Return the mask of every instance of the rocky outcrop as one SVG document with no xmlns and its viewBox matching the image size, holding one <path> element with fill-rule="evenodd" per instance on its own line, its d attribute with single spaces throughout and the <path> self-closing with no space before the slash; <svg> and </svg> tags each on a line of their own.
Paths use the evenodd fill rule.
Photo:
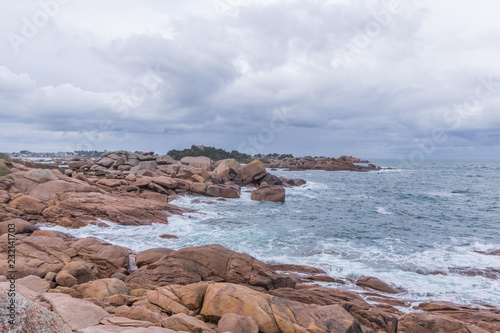
<svg viewBox="0 0 500 333">
<path fill-rule="evenodd" d="M 308 305 L 265 294 L 243 286 L 232 284 L 221 283 L 208 286 L 201 313 L 207 319 L 218 320 L 228 313 L 233 313 L 251 318 L 257 322 L 260 332 L 267 333 L 294 332 L 343 332 L 362 333 L 361 328 L 357 320 L 341 307 L 337 305 L 324 306 Z"/>
<path fill-rule="evenodd" d="M 181 249 L 172 253 L 149 265 L 143 266 L 126 278 L 126 282 L 163 286 L 169 284 L 188 284 L 203 281 L 223 281 L 235 283 L 247 284 L 263 288 L 267 290 L 282 287 L 290 287 L 295 284 L 295 280 L 287 276 L 279 275 L 268 269 L 267 265 L 248 255 L 232 251 L 220 245 L 213 244 L 204 246 Z"/>
<path fill-rule="evenodd" d="M 489 332 L 479 328 L 467 326 L 466 324 L 457 320 L 439 317 L 424 313 L 410 313 L 399 318 L 397 333 L 430 333 L 443 332 L 466 333 L 484 333 Z"/>
<path fill-rule="evenodd" d="M 62 233 L 44 231 L 40 230 L 29 236 L 24 234 L 17 236 L 16 251 L 16 269 L 18 278 L 33 275 L 44 278 L 48 273 L 59 273 L 62 269 L 66 274 L 55 278 L 65 285 L 64 281 L 74 281 L 68 285 L 86 282 L 90 279 L 97 278 L 107 278 L 121 269 L 128 269 L 129 263 L 129 250 L 125 248 L 100 241 L 92 238 L 78 239 Z M 7 235 L 2 235 L 0 239 L 0 272 L 8 271 L 7 252 Z"/>
<path fill-rule="evenodd" d="M 251 200 L 261 201 L 284 202 L 286 194 L 285 190 L 283 186 L 277 185 L 272 186 L 265 182 L 262 182 L 258 189 L 253 191 L 251 194 Z"/>
<path fill-rule="evenodd" d="M 271 159 L 269 163 L 265 164 L 268 168 L 285 168 L 291 171 L 310 170 L 342 171 L 357 171 L 357 172 L 378 170 L 379 168 L 365 160 L 363 160 L 349 156 L 342 156 L 338 158 L 320 157 L 315 157 L 308 156 L 304 157 L 295 157 L 297 158 L 290 157 L 279 160 L 277 159 Z M 355 163 L 362 163 L 368 165 L 359 165 Z"/>
</svg>

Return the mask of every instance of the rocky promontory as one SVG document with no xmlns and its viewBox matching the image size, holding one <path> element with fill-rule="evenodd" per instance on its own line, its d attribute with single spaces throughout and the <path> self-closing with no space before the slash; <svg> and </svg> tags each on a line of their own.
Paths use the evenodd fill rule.
<svg viewBox="0 0 500 333">
<path fill-rule="evenodd" d="M 342 156 L 338 158 L 328 157 L 315 157 L 307 156 L 305 157 L 288 157 L 281 159 L 271 159 L 266 165 L 270 168 L 284 168 L 290 171 L 313 170 L 338 171 L 349 171 L 358 172 L 374 171 L 382 169 L 366 160 L 362 160 L 358 158 L 350 156 Z M 359 165 L 361 164 L 367 164 L 365 165 Z"/>
</svg>

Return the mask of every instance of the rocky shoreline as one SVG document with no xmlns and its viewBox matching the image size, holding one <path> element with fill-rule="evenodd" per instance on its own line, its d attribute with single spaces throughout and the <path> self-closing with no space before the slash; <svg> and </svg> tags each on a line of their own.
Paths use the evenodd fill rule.
<svg viewBox="0 0 500 333">
<path fill-rule="evenodd" d="M 303 184 L 304 180 L 279 178 L 267 172 L 264 164 L 257 161 L 243 165 L 234 160 L 211 161 L 201 157 L 191 157 L 176 161 L 169 157 L 120 151 L 106 154 L 97 160 L 72 160 L 66 170 L 33 168 L 33 164 L 0 161 L 0 168 L 6 175 L 0 177 L 0 325 L 1 331 L 18 332 L 229 332 L 389 332 L 393 333 L 442 332 L 500 332 L 500 310 L 487 305 L 475 307 L 443 302 L 418 303 L 396 297 L 401 291 L 373 277 L 362 277 L 355 281 L 334 280 L 319 268 L 294 265 L 264 263 L 246 254 L 235 252 L 216 244 L 174 250 L 161 248 L 135 253 L 129 249 L 92 238 L 79 239 L 68 234 L 50 230 L 42 230 L 36 225 L 42 223 L 77 228 L 92 224 L 106 228 L 106 221 L 136 226 L 167 222 L 170 216 L 193 212 L 169 203 L 180 195 L 216 197 L 223 201 L 239 197 L 242 186 L 252 187 L 252 200 L 284 201 L 286 188 Z M 15 283 L 9 280 L 9 237 L 15 233 Z M 363 292 L 357 293 L 338 288 L 322 287 L 317 282 L 328 282 L 339 285 L 349 282 L 358 285 Z M 13 283 L 16 291 L 15 325 L 8 324 L 10 293 Z M 331 160 L 327 163 L 313 160 L 310 164 L 283 160 L 278 167 L 308 167 L 313 164 L 331 165 L 339 163 Z M 343 163 L 355 165 L 353 161 L 347 159 Z"/>
</svg>

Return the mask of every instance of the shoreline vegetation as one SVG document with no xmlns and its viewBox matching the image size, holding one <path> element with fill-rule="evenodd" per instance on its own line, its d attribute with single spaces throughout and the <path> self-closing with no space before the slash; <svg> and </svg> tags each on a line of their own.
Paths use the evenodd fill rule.
<svg viewBox="0 0 500 333">
<path fill-rule="evenodd" d="M 124 225 L 137 226 L 168 222 L 169 217 L 194 211 L 170 204 L 177 196 L 216 197 L 220 200 L 231 200 L 240 197 L 242 187 L 252 188 L 251 200 L 285 202 L 287 187 L 304 185 L 306 180 L 280 178 L 268 172 L 266 168 L 285 168 L 290 170 L 377 171 L 379 167 L 354 157 L 329 158 L 325 157 L 262 156 L 259 160 L 210 148 L 204 153 L 223 158 L 216 160 L 199 154 L 208 147 L 193 146 L 191 150 L 168 152 L 175 156 L 125 151 L 107 152 L 96 158 L 80 156 L 48 163 L 29 162 L 2 155 L 0 161 L 0 331 L 19 332 L 194 332 L 232 332 L 236 333 L 279 332 L 413 333 L 432 332 L 482 333 L 500 331 L 500 309 L 487 304 L 473 306 L 434 301 L 416 304 L 402 291 L 376 278 L 364 276 L 354 281 L 334 279 L 318 268 L 305 266 L 263 262 L 244 253 L 239 253 L 215 244 L 179 249 L 157 248 L 135 253 L 129 249 L 92 238 L 78 238 L 62 232 L 40 229 L 39 224 L 78 228 L 92 224 L 105 229 L 107 221 Z M 347 282 L 356 284 L 363 290 L 357 293 L 340 288 Z M 320 286 L 317 282 L 327 282 L 339 288 Z M 157 235 L 166 238 L 176 235 Z"/>
</svg>

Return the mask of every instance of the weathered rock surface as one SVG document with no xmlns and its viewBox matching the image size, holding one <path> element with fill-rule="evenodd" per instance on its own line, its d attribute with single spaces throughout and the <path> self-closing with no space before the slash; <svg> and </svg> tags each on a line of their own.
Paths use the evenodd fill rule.
<svg viewBox="0 0 500 333">
<path fill-rule="evenodd" d="M 114 295 L 129 295 L 130 293 L 128 288 L 123 281 L 115 278 L 107 278 L 93 281 L 83 284 L 78 285 L 75 289 L 80 292 L 83 298 L 93 298 L 103 302 L 105 298 Z"/>
<path fill-rule="evenodd" d="M 287 276 L 279 275 L 268 269 L 267 265 L 248 255 L 232 251 L 218 244 L 213 244 L 204 246 L 187 248 L 176 251 L 151 264 L 140 268 L 127 277 L 126 282 L 132 282 L 140 284 L 148 284 L 162 286 L 169 284 L 188 284 L 203 281 L 222 281 L 245 284 L 262 287 L 266 289 L 274 289 L 280 287 L 290 287 L 295 285 L 295 280 Z"/>
<path fill-rule="evenodd" d="M 357 320 L 341 307 L 337 305 L 322 306 L 308 305 L 264 294 L 243 286 L 224 283 L 219 283 L 208 286 L 201 313 L 206 318 L 213 320 L 219 320 L 225 313 L 233 313 L 249 317 L 256 321 L 262 333 L 296 332 L 343 332 L 362 333 L 361 328 Z"/>
<path fill-rule="evenodd" d="M 249 317 L 237 315 L 233 313 L 225 313 L 221 318 L 218 323 L 218 333 L 232 332 L 233 333 L 259 333 L 259 328 L 257 322 L 253 319 Z"/>
<path fill-rule="evenodd" d="M 267 174 L 266 169 L 263 163 L 259 161 L 254 161 L 241 167 L 238 172 L 238 176 L 241 180 L 242 184 L 245 185 L 258 180 L 262 178 Z"/>
<path fill-rule="evenodd" d="M 382 292 L 395 294 L 399 292 L 397 291 L 379 279 L 374 277 L 362 276 L 357 280 L 356 284 L 359 286 L 365 287 L 380 291 Z"/>
<path fill-rule="evenodd" d="M 54 312 L 60 315 L 65 323 L 73 330 L 77 330 L 96 325 L 105 317 L 109 316 L 109 313 L 98 306 L 86 301 L 80 299 L 76 299 L 66 294 L 51 293 L 43 294 L 42 299 L 50 303 Z"/>
<path fill-rule="evenodd" d="M 180 313 L 164 319 L 161 323 L 163 327 L 177 331 L 197 333 L 214 333 L 214 331 L 210 329 L 210 327 L 202 321 L 196 318 L 187 315 L 182 313 Z"/>
<path fill-rule="evenodd" d="M 469 327 L 464 323 L 457 320 L 434 316 L 426 313 L 409 313 L 411 314 L 404 315 L 399 318 L 397 333 L 445 333 L 449 332 L 458 333 L 485 333 L 488 331 L 473 327 Z"/>
<path fill-rule="evenodd" d="M 251 200 L 261 201 L 284 202 L 286 194 L 285 189 L 280 185 L 276 185 L 272 186 L 263 181 L 258 189 L 253 191 L 251 194 Z"/>
<path fill-rule="evenodd" d="M 167 248 L 154 248 L 138 253 L 135 258 L 135 262 L 138 268 L 142 267 L 143 266 L 151 264 L 157 261 L 166 255 L 170 254 L 175 251 Z"/>
<path fill-rule="evenodd" d="M 56 332 L 67 333 L 71 333 L 71 329 L 58 314 L 50 311 L 34 302 L 27 300 L 19 292 L 16 296 L 15 310 L 13 314 L 13 318 L 9 317 L 11 313 L 9 308 L 11 299 L 8 294 L 4 289 L 0 288 L 0 332 L 25 333 Z M 8 322 L 12 319 L 14 320 L 14 325 Z"/>
<path fill-rule="evenodd" d="M 44 277 L 51 272 L 58 273 L 69 264 L 74 261 L 66 270 L 77 281 L 85 282 L 89 278 L 108 278 L 118 270 L 122 268 L 128 269 L 129 263 L 129 250 L 125 248 L 100 241 L 93 238 L 77 239 L 61 233 L 40 230 L 35 232 L 30 236 L 18 235 L 16 247 L 16 269 L 18 278 L 32 275 Z M 5 234 L 0 237 L 0 271 L 8 271 L 7 254 L 7 235 Z M 81 269 L 81 263 L 89 269 Z"/>
</svg>

